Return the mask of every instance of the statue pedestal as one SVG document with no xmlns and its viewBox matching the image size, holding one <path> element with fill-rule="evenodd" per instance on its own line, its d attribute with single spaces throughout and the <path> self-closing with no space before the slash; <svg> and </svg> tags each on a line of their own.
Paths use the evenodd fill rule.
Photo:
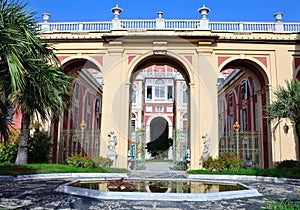
<svg viewBox="0 0 300 210">
<path fill-rule="evenodd" d="M 115 168 L 116 168 L 116 162 L 117 156 L 116 152 L 114 152 L 110 151 L 108 154 L 108 158 L 112 160 L 113 162 L 113 163 L 112 167 Z"/>
</svg>

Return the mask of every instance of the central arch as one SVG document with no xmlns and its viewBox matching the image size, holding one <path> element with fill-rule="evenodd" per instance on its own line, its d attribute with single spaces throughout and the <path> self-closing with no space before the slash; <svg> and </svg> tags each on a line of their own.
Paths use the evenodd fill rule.
<svg viewBox="0 0 300 210">
<path fill-rule="evenodd" d="M 140 125 L 145 131 L 145 140 L 144 144 L 146 148 L 147 143 L 159 138 L 162 133 L 166 134 L 167 139 L 174 139 L 176 130 L 182 125 L 182 121 L 181 117 L 184 113 L 189 112 L 190 108 L 190 99 L 189 86 L 191 82 L 190 76 L 185 65 L 177 59 L 169 55 L 151 55 L 142 59 L 136 63 L 133 69 L 130 80 L 131 88 L 130 97 L 132 100 L 130 104 L 136 102 L 137 86 L 134 82 L 135 78 L 139 77 L 141 71 L 146 68 L 154 68 L 154 66 L 159 67 L 164 67 L 167 72 L 170 67 L 175 69 L 183 78 L 185 85 L 177 89 L 174 84 L 174 93 L 171 93 L 172 97 L 170 99 L 174 100 L 172 107 L 169 107 L 174 116 L 170 116 L 170 113 L 166 113 L 166 109 L 164 113 L 152 113 L 149 118 L 145 117 L 144 126 Z M 187 103 L 185 112 L 177 114 L 176 106 L 180 103 L 181 98 L 177 100 L 177 92 L 181 89 L 187 92 Z M 185 151 L 190 150 L 190 143 L 189 139 L 190 133 L 189 125 L 190 119 L 187 117 L 185 125 L 187 135 L 186 136 L 188 140 Z M 167 85 L 161 80 L 165 78 L 154 77 L 157 85 L 162 86 Z M 173 146 L 168 150 L 167 159 L 173 160 Z M 149 91 L 148 88 L 145 87 L 142 91 L 146 99 Z M 150 159 L 152 155 L 145 150 L 145 159 Z M 129 141 L 128 147 L 129 151 L 132 147 L 130 141 L 130 137 L 129 135 Z M 129 112 L 132 117 L 132 110 Z M 164 89 L 164 91 L 169 91 L 169 89 Z M 127 133 L 131 135 L 132 131 Z M 143 105 L 147 104 L 146 100 Z M 139 115 L 145 114 L 141 112 Z M 169 99 L 169 92 L 167 96 Z M 174 79 L 173 83 L 176 83 Z M 185 116 L 191 116 L 186 114 Z M 152 110 L 155 112 L 156 110 Z"/>
<path fill-rule="evenodd" d="M 149 48 L 139 48 L 127 40 L 122 40 L 125 51 L 113 51 L 103 57 L 107 66 L 104 66 L 103 75 L 103 79 L 105 82 L 103 86 L 103 126 L 101 132 L 103 146 L 104 150 L 107 143 L 107 133 L 114 131 L 116 135 L 117 143 L 115 151 L 118 155 L 116 165 L 118 167 L 127 167 L 130 165 L 129 161 L 132 154 L 130 152 L 131 147 L 130 143 L 131 129 L 133 122 L 139 124 L 139 120 L 132 120 L 132 110 L 131 105 L 136 98 L 131 96 L 133 92 L 143 91 L 145 93 L 146 90 L 134 85 L 135 79 L 142 70 L 152 65 L 167 66 L 176 69 L 177 72 L 182 75 L 182 79 L 186 84 L 186 86 L 180 86 L 181 90 L 185 90 L 187 94 L 184 98 L 187 102 L 186 109 L 187 115 L 179 114 L 175 117 L 176 126 L 182 124 L 186 129 L 182 136 L 186 139 L 185 147 L 181 144 L 177 144 L 181 149 L 182 153 L 178 152 L 183 159 L 190 160 L 189 165 L 191 169 L 198 169 L 202 168 L 202 161 L 205 139 L 202 137 L 208 135 L 211 140 L 207 151 L 211 156 L 216 156 L 218 151 L 218 143 L 217 138 L 218 132 L 217 123 L 217 105 L 216 100 L 212 96 L 216 94 L 216 87 L 217 75 L 212 64 L 212 58 L 195 51 L 195 46 L 185 40 L 177 40 L 188 46 L 188 51 L 184 52 L 181 51 L 182 47 L 174 49 L 171 47 L 174 43 L 170 43 L 170 49 L 161 53 L 157 54 L 155 50 L 149 50 Z M 153 45 L 153 40 L 144 39 L 144 46 Z M 137 127 L 139 137 L 145 134 Z M 130 54 L 134 51 L 127 51 L 128 47 L 133 47 L 130 49 L 135 49 L 134 54 Z M 133 114 L 138 118 L 143 112 Z M 146 125 L 146 120 L 141 124 Z M 106 149 L 103 153 L 109 153 Z M 139 150 L 138 145 L 135 150 Z M 168 109 L 172 110 L 171 105 Z M 177 45 L 177 41 L 173 46 Z M 181 119 L 184 115 L 185 119 Z"/>
</svg>

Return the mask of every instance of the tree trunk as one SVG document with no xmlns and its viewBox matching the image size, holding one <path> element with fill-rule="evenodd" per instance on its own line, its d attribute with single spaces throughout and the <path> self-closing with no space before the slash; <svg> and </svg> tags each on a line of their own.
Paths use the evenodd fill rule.
<svg viewBox="0 0 300 210">
<path fill-rule="evenodd" d="M 30 131 L 29 127 L 30 125 L 30 117 L 29 115 L 22 112 L 21 131 L 21 137 L 19 142 L 18 149 L 17 157 L 15 163 L 16 165 L 27 164 L 28 162 L 28 142 Z"/>
</svg>

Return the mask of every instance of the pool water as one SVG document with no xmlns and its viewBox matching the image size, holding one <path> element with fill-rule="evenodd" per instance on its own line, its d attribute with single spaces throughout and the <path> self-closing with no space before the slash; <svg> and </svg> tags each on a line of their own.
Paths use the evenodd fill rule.
<svg viewBox="0 0 300 210">
<path fill-rule="evenodd" d="M 123 179 L 124 186 L 119 181 L 120 187 L 117 189 L 112 189 L 110 183 L 115 181 L 114 180 L 104 181 L 81 181 L 71 184 L 72 187 L 82 188 L 94 190 L 108 191 L 131 192 L 137 192 L 160 193 L 212 193 L 217 192 L 236 191 L 243 190 L 247 189 L 242 185 L 229 183 L 207 182 L 200 181 L 182 180 L 131 180 Z M 130 188 L 126 188 L 126 184 L 130 186 Z"/>
</svg>

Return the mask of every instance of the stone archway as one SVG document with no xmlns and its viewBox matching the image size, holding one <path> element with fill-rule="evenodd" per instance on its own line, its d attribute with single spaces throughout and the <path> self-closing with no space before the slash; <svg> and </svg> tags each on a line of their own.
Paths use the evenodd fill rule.
<svg viewBox="0 0 300 210">
<path fill-rule="evenodd" d="M 202 54 L 198 54 L 193 45 L 185 40 L 177 39 L 176 40 L 190 47 L 188 56 L 181 53 L 182 46 L 176 50 L 171 49 L 164 53 L 158 53 L 137 47 L 135 53 L 134 55 L 130 54 L 126 54 L 126 48 L 125 52 L 121 45 L 114 45 L 114 47 L 120 47 L 120 51 L 115 50 L 103 57 L 107 66 L 105 66 L 103 73 L 105 83 L 103 87 L 103 123 L 102 135 L 103 149 L 102 151 L 105 155 L 105 144 L 107 144 L 107 138 L 106 134 L 113 130 L 116 134 L 118 143 L 116 147 L 116 151 L 118 155 L 117 163 L 117 167 L 128 167 L 129 141 L 130 133 L 131 103 L 132 84 L 134 79 L 143 68 L 153 65 L 165 65 L 173 67 L 181 73 L 184 78 L 187 85 L 188 95 L 188 113 L 188 129 L 187 133 L 188 139 L 186 151 L 190 156 L 190 168 L 195 169 L 203 167 L 201 157 L 204 148 L 203 143 L 203 136 L 207 135 L 211 138 L 209 152 L 212 156 L 216 156 L 218 151 L 217 128 L 217 103 L 215 98 L 210 96 L 216 95 L 216 87 L 217 75 L 212 65 L 212 57 L 208 57 Z M 132 46 L 136 47 L 132 42 L 135 41 L 130 37 L 127 39 L 120 39 L 116 44 L 126 43 L 126 47 Z M 150 40 L 154 37 L 149 37 L 143 41 L 145 46 L 152 45 L 154 40 Z M 179 125 L 181 119 L 177 119 Z M 170 46 L 174 44 L 170 42 Z"/>
<path fill-rule="evenodd" d="M 226 70 L 231 70 L 230 74 L 220 86 L 220 92 L 223 92 L 221 96 L 226 98 L 226 92 L 234 92 L 235 96 L 233 102 L 230 102 L 230 97 L 227 97 L 227 107 L 224 113 L 228 122 L 223 122 L 219 124 L 225 124 L 225 136 L 219 141 L 228 141 L 225 143 L 220 143 L 220 148 L 221 154 L 224 149 L 228 151 L 229 146 L 236 148 L 236 154 L 240 150 L 240 154 L 245 161 L 250 161 L 255 163 L 255 167 L 262 167 L 267 168 L 271 165 L 272 153 L 271 134 L 270 124 L 267 123 L 264 110 L 266 106 L 270 101 L 269 78 L 264 67 L 258 64 L 258 62 L 252 59 L 245 59 L 233 58 L 223 66 L 221 71 Z M 240 123 L 239 139 L 234 143 L 230 139 L 229 135 L 235 122 Z M 234 78 L 235 82 L 229 83 Z M 256 151 L 255 154 L 248 151 Z"/>
<path fill-rule="evenodd" d="M 100 146 L 101 109 L 102 94 L 101 89 L 102 89 L 101 84 L 98 79 L 100 71 L 101 73 L 99 63 L 92 61 L 94 59 L 69 57 L 62 60 L 62 68 L 65 73 L 71 77 L 73 88 L 73 94 L 72 103 L 69 109 L 62 112 L 60 118 L 53 123 L 53 163 L 65 163 L 66 158 L 77 154 L 87 155 L 93 158 L 99 156 Z"/>
</svg>

